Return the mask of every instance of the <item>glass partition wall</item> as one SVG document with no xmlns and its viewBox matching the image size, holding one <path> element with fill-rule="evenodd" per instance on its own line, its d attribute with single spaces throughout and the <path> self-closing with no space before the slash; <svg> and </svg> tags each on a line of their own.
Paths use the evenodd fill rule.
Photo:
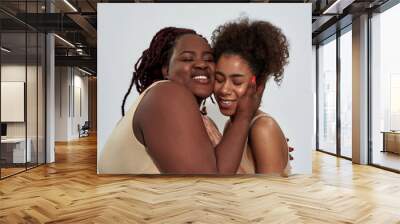
<svg viewBox="0 0 400 224">
<path fill-rule="evenodd" d="M 320 44 L 317 51 L 318 59 L 318 69 L 317 73 L 318 77 L 318 143 L 318 149 L 332 154 L 336 154 L 337 143 L 336 139 L 336 94 L 337 90 L 336 85 L 337 80 L 336 67 L 336 36 L 332 36 L 332 37 Z"/>
<path fill-rule="evenodd" d="M 342 35 L 340 37 L 340 47 L 339 52 L 340 58 L 339 62 L 340 66 L 340 117 L 340 156 L 348 158 L 352 158 L 352 37 L 351 26 L 349 26 L 342 31 Z"/>
<path fill-rule="evenodd" d="M 371 147 L 370 152 L 370 163 L 379 167 L 395 171 L 400 172 L 400 65 L 399 61 L 400 43 L 400 35 L 397 24 L 400 19 L 400 4 L 398 4 L 381 13 L 373 14 L 370 19 L 371 25 L 371 60 L 370 119 L 371 123 L 370 128 Z"/>
<path fill-rule="evenodd" d="M 352 26 L 350 25 L 318 44 L 317 51 L 317 95 L 318 93 L 317 102 L 317 126 L 317 149 L 324 152 L 346 158 L 351 160 L 352 154 L 352 33 L 351 35 Z"/>
<path fill-rule="evenodd" d="M 400 49 L 400 34 L 397 29 L 400 18 L 400 4 L 395 1 L 389 1 L 370 12 L 368 24 L 368 48 L 369 55 L 368 68 L 368 141 L 368 163 L 378 167 L 400 173 L 400 65 L 398 61 Z M 352 38 L 352 28 L 350 24 L 349 26 L 339 31 L 334 35 L 318 44 L 316 57 L 317 67 L 317 150 L 349 159 L 352 158 Z"/>
<path fill-rule="evenodd" d="M 4 11 L 0 11 L 0 44 L 1 48 L 0 65 L 0 80 L 1 84 L 0 88 L 1 92 L 0 103 L 1 138 L 0 151 L 0 177 L 1 179 L 37 166 L 41 164 L 45 163 L 45 57 L 45 34 L 22 22 L 12 15 Z M 18 7 L 22 12 L 35 13 L 43 10 L 43 1 L 18 1 Z M 2 2 L 0 7 L 7 3 Z"/>
</svg>

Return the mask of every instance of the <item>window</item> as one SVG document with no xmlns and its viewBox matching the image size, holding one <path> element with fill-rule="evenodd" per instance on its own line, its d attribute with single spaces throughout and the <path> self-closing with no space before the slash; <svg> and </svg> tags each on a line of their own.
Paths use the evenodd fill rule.
<svg viewBox="0 0 400 224">
<path fill-rule="evenodd" d="M 351 25 L 348 31 L 343 33 L 340 37 L 340 123 L 340 154 L 345 157 L 352 158 L 352 38 Z"/>
<path fill-rule="evenodd" d="M 319 149 L 328 152 L 332 153 L 336 153 L 336 83 L 336 39 L 332 38 L 334 39 L 324 44 L 319 46 L 318 51 L 318 102 L 318 133 L 318 145 Z"/>
<path fill-rule="evenodd" d="M 400 6 L 399 4 L 379 14 L 374 14 L 371 20 L 371 48 L 371 64 L 372 68 L 371 75 L 371 109 L 370 113 L 372 123 L 371 125 L 372 149 L 371 160 L 373 164 L 397 170 L 400 170 L 400 90 L 400 65 L 399 61 L 400 43 L 400 35 L 397 24 L 400 19 Z"/>
</svg>

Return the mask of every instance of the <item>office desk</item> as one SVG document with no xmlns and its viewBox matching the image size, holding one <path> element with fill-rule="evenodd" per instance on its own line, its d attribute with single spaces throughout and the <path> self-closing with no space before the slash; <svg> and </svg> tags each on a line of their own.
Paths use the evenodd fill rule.
<svg viewBox="0 0 400 224">
<path fill-rule="evenodd" d="M 383 134 L 383 152 L 390 152 L 400 154 L 400 133 L 399 131 L 393 132 L 395 131 L 384 131 Z"/>
<path fill-rule="evenodd" d="M 5 159 L 6 163 L 20 163 L 31 162 L 31 148 L 32 142 L 30 138 L 27 138 L 27 142 L 26 153 L 25 155 L 25 138 L 8 138 L 4 139 L 1 139 L 1 155 L 2 159 Z"/>
</svg>

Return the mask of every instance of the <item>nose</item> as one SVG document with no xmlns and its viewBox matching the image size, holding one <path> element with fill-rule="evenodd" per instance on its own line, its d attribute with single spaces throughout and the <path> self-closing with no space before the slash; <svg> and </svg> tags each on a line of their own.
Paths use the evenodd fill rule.
<svg viewBox="0 0 400 224">
<path fill-rule="evenodd" d="M 200 60 L 196 60 L 194 65 L 196 68 L 203 69 L 207 68 L 209 66 L 207 62 L 204 60 L 198 59 Z"/>
<path fill-rule="evenodd" d="M 218 92 L 220 92 L 222 96 L 227 96 L 231 94 L 232 92 L 232 90 L 231 85 L 229 81 L 225 81 L 220 89 L 220 91 Z"/>
</svg>

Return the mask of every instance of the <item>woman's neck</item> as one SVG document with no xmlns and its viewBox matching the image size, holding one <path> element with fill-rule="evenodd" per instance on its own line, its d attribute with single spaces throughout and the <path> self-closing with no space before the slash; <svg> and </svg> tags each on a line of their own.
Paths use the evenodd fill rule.
<svg viewBox="0 0 400 224">
<path fill-rule="evenodd" d="M 196 97 L 196 100 L 198 104 L 199 108 L 200 108 L 202 101 L 203 103 L 204 98 Z"/>
<path fill-rule="evenodd" d="M 257 110 L 254 114 L 253 118 L 262 112 L 260 109 L 257 109 Z M 236 113 L 230 116 L 230 120 L 233 121 L 235 118 Z"/>
</svg>

